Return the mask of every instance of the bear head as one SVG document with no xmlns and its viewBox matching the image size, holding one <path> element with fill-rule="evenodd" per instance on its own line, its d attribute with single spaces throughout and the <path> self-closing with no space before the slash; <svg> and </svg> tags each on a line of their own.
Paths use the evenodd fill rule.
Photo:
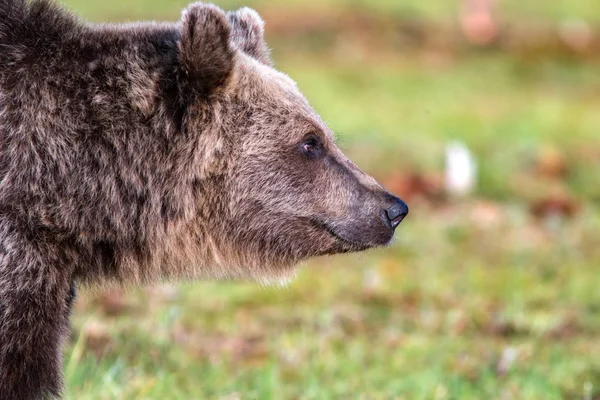
<svg viewBox="0 0 600 400">
<path fill-rule="evenodd" d="M 202 196 L 196 224 L 192 229 L 202 230 L 204 240 L 208 242 L 217 274 L 233 277 L 276 278 L 286 277 L 296 263 L 309 257 L 355 251 L 386 245 L 391 241 L 395 229 L 408 212 L 406 204 L 391 194 L 349 160 L 336 145 L 332 132 L 310 106 L 292 79 L 273 68 L 264 36 L 264 23 L 256 12 L 246 8 L 228 14 L 213 5 L 194 3 L 184 11 L 180 25 L 178 86 L 186 111 L 182 127 L 185 134 L 198 138 L 199 155 L 197 165 Z"/>
</svg>

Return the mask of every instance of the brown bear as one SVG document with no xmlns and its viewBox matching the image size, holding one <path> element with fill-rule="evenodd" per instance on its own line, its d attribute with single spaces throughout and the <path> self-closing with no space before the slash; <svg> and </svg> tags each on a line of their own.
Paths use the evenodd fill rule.
<svg viewBox="0 0 600 400">
<path fill-rule="evenodd" d="M 0 0 L 0 400 L 51 398 L 61 394 L 61 346 L 67 334 L 75 284 L 146 284 L 161 280 L 215 278 L 282 279 L 290 275 L 295 264 L 309 257 L 361 250 L 390 243 L 395 228 L 408 212 L 407 206 L 350 162 L 334 143 L 332 133 L 315 113 L 290 78 L 274 69 L 263 36 L 263 22 L 255 12 L 246 8 L 229 14 L 210 4 L 194 3 L 185 10 L 179 23 L 148 23 L 98 26 L 82 23 L 49 0 Z"/>
</svg>

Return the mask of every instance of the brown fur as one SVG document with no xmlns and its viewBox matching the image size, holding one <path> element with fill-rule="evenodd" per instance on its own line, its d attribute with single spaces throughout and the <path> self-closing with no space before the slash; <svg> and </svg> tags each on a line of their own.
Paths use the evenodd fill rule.
<svg viewBox="0 0 600 400">
<path fill-rule="evenodd" d="M 246 9 L 226 14 L 215 6 L 196 3 L 186 9 L 179 24 L 85 25 L 49 1 L 0 0 L 0 400 L 35 399 L 61 395 L 61 345 L 68 331 L 68 312 L 74 296 L 73 282 L 96 284 L 105 282 L 143 284 L 167 279 L 226 278 L 282 279 L 289 275 L 297 262 L 312 256 L 362 250 L 390 242 L 393 234 L 389 207 L 396 204 L 405 216 L 407 207 L 357 168 L 337 149 L 330 132 L 287 76 L 273 69 L 263 37 L 263 23 L 254 11 Z"/>
</svg>

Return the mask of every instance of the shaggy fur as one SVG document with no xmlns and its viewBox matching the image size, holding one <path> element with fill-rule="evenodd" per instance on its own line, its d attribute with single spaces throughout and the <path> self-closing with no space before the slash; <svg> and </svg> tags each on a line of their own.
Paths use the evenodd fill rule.
<svg viewBox="0 0 600 400">
<path fill-rule="evenodd" d="M 0 0 L 0 400 L 38 399 L 61 395 L 61 347 L 69 327 L 69 310 L 74 297 L 74 283 L 144 284 L 169 279 L 198 278 L 228 278 L 281 279 L 289 275 L 296 263 L 311 256 L 361 250 L 390 242 L 395 227 L 387 210 L 393 205 L 407 207 L 357 168 L 335 146 L 331 134 L 288 77 L 273 69 L 263 37 L 263 22 L 252 9 L 227 14 L 215 6 L 197 3 L 184 10 L 181 21 L 173 24 L 85 25 L 48 0 Z"/>
</svg>

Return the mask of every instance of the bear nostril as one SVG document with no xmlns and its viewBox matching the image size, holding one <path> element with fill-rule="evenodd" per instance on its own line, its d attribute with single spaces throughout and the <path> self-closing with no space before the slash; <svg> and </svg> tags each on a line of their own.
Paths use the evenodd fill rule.
<svg viewBox="0 0 600 400">
<path fill-rule="evenodd" d="M 408 206 L 401 200 L 397 198 L 393 198 L 394 204 L 390 207 L 385 212 L 392 229 L 395 229 L 402 221 L 408 213 Z"/>
</svg>

